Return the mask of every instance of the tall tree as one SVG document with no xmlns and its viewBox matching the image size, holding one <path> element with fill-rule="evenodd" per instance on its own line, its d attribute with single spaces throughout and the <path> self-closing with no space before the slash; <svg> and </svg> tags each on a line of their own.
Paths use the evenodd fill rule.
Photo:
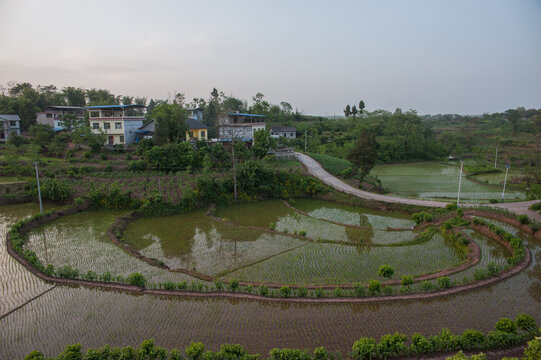
<svg viewBox="0 0 541 360">
<path fill-rule="evenodd" d="M 352 109 L 351 110 L 351 115 L 352 113 L 354 120 L 355 118 L 355 117 L 358 112 L 356 105 L 353 105 Z"/>
<path fill-rule="evenodd" d="M 152 112 L 152 116 L 156 121 L 154 139 L 156 144 L 177 143 L 185 141 L 186 137 L 186 129 L 187 131 L 186 120 L 189 113 L 183 107 L 177 104 L 171 104 L 163 103 L 156 106 Z"/>
<path fill-rule="evenodd" d="M 361 173 L 361 182 L 366 177 L 374 166 L 377 158 L 377 144 L 375 136 L 372 132 L 363 129 L 355 142 L 354 146 L 348 157 L 348 159 L 355 165 L 355 173 L 359 169 Z"/>
<path fill-rule="evenodd" d="M 349 117 L 351 113 L 351 108 L 349 104 L 348 104 L 344 110 L 345 117 Z"/>
<path fill-rule="evenodd" d="M 62 94 L 68 106 L 72 106 L 85 107 L 86 103 L 85 90 L 81 88 L 70 87 L 66 87 L 62 89 Z"/>
<path fill-rule="evenodd" d="M 362 99 L 359 103 L 359 114 L 362 114 L 364 109 L 365 109 L 365 104 L 363 100 Z"/>
<path fill-rule="evenodd" d="M 77 118 L 78 117 L 74 114 L 68 113 L 64 114 L 63 114 L 61 118 L 60 125 L 64 128 L 69 132 L 73 131 L 76 128 L 82 125 L 83 121 Z"/>
</svg>

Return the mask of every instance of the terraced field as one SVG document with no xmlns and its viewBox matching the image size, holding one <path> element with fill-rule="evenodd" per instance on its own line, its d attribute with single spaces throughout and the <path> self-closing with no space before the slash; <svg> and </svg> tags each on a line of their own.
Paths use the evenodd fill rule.
<svg viewBox="0 0 541 360">
<path fill-rule="evenodd" d="M 259 261 L 269 256 L 298 247 L 306 242 L 295 238 L 224 224 L 213 220 L 205 216 L 206 209 L 185 214 L 166 217 L 158 219 L 149 218 L 136 220 L 129 225 L 123 236 L 125 242 L 141 252 L 145 256 L 159 259 L 172 268 L 187 268 L 211 275 Z"/>
<path fill-rule="evenodd" d="M 39 205 L 35 204 L 24 204 L 20 205 L 4 205 L 0 207 L 0 242 L 2 245 L 0 249 L 0 316 L 1 316 L 39 295 L 52 287 L 52 286 L 35 277 L 25 270 L 25 268 L 12 258 L 7 252 L 5 245 L 5 237 L 10 225 L 25 217 L 33 214 L 39 211 Z M 46 204 L 44 208 L 48 210 L 52 207 Z"/>
<path fill-rule="evenodd" d="M 281 255 L 276 256 L 247 268 L 237 270 L 227 275 L 229 278 L 289 284 L 329 284 L 349 283 L 361 281 L 366 283 L 371 279 L 377 279 L 378 268 L 384 264 L 392 265 L 395 270 L 394 278 L 399 280 L 402 275 L 415 275 L 433 272 L 458 265 L 462 260 L 460 255 L 451 247 L 444 242 L 440 235 L 435 235 L 430 241 L 418 245 L 399 247 L 379 247 L 326 244 L 309 244 L 303 247 Z"/>
<path fill-rule="evenodd" d="M 398 164 L 394 165 L 379 165 L 373 168 L 371 175 L 376 176 L 381 180 L 383 185 L 390 193 L 407 197 L 423 199 L 444 200 L 448 201 L 456 199 L 458 190 L 458 183 L 460 167 L 428 162 L 426 163 Z M 482 202 L 486 203 L 491 199 L 501 199 L 501 189 L 496 188 L 476 183 L 464 177 L 462 183 L 461 194 L 461 198 L 466 202 L 478 203 Z M 505 196 L 506 200 L 512 200 L 525 199 L 525 194 L 515 191 L 507 191 Z"/>
<path fill-rule="evenodd" d="M 159 282 L 170 281 L 177 282 L 185 280 L 191 281 L 196 279 L 182 273 L 174 273 L 154 267 L 129 255 L 111 243 L 106 236 L 106 232 L 116 218 L 127 212 L 113 211 L 92 211 L 79 213 L 62 217 L 52 222 L 39 226 L 28 233 L 27 247 L 35 252 L 44 264 L 52 264 L 57 268 L 68 265 L 79 270 L 82 275 L 91 270 L 99 275 L 109 272 L 114 276 L 121 276 L 125 278 L 134 272 L 141 272 L 149 282 Z"/>
<path fill-rule="evenodd" d="M 273 347 L 312 348 L 322 346 L 347 354 L 353 342 L 363 336 L 379 336 L 397 331 L 409 334 L 419 332 L 425 335 L 437 333 L 444 326 L 457 333 L 473 328 L 485 331 L 492 329 L 496 320 L 502 317 L 514 318 L 518 313 L 530 313 L 541 323 L 541 243 L 526 238 L 526 243 L 532 254 L 532 263 L 524 272 L 496 284 L 452 296 L 427 300 L 368 304 L 300 304 L 222 299 L 167 298 L 147 295 L 137 296 L 117 292 L 66 287 L 56 287 L 0 320 L 0 359 L 21 359 L 31 350 L 42 349 L 47 357 L 60 353 L 65 345 L 80 342 L 84 347 L 97 347 L 107 343 L 112 346 L 137 345 L 144 339 L 154 338 L 159 346 L 183 348 L 191 341 L 201 341 L 215 351 L 221 343 L 241 343 L 251 352 L 265 354 Z M 85 223 L 94 230 L 84 231 L 85 218 L 69 220 L 76 224 L 72 235 L 55 222 L 49 224 L 59 229 L 54 234 L 60 236 L 60 242 L 70 250 L 70 240 L 75 243 L 76 256 L 87 257 L 77 243 L 77 235 L 90 234 L 100 236 L 106 226 L 100 223 L 111 222 L 105 213 L 99 223 Z M 1 307 L 5 297 L 15 293 L 27 302 L 37 288 L 30 285 L 37 281 L 15 262 L 16 270 L 10 273 L 19 276 L 23 285 L 13 292 L 10 285 L 3 288 Z M 492 258 L 502 262 L 505 256 L 488 240 L 476 239 L 482 250 L 484 264 Z M 8 216 L 0 216 L 0 225 L 5 229 L 18 210 L 11 209 Z M 104 246 L 103 237 L 87 242 L 89 247 L 97 246 L 112 253 L 111 249 Z M 128 261 L 121 258 L 125 253 L 121 252 L 105 258 L 110 263 Z M 6 271 L 5 263 L 13 260 L 6 255 L 0 266 L 3 285 Z M 80 262 L 94 266 L 92 258 Z M 39 234 L 33 234 L 37 237 L 35 246 L 39 247 Z M 3 206 L 0 213 L 8 213 Z M 20 216 L 28 215 L 21 209 Z"/>
</svg>

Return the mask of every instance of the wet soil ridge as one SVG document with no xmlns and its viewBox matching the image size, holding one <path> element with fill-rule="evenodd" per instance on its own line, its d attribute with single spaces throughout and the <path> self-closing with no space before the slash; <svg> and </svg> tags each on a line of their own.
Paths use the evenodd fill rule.
<svg viewBox="0 0 541 360">
<path fill-rule="evenodd" d="M 525 269 L 530 264 L 531 258 L 530 251 L 525 246 L 523 259 L 516 265 L 493 276 L 482 280 L 429 293 L 423 293 L 392 295 L 361 297 L 308 298 L 295 298 L 267 297 L 252 294 L 228 292 L 196 292 L 160 289 L 149 289 L 127 284 L 85 280 L 83 279 L 61 278 L 50 276 L 33 267 L 25 258 L 14 249 L 8 232 L 6 239 L 6 245 L 9 254 L 36 276 L 48 282 L 56 284 L 118 290 L 134 293 L 140 293 L 157 295 L 211 298 L 235 298 L 251 300 L 274 302 L 317 303 L 365 303 L 425 299 L 446 296 L 490 285 L 513 276 Z M 87 205 L 60 210 L 26 222 L 19 230 L 19 234 L 23 235 L 33 228 L 64 216 L 87 210 Z M 132 220 L 140 216 L 140 213 L 135 212 L 126 216 L 120 217 L 108 231 L 111 235 L 115 235 Z M 488 227 L 479 226 L 479 230 L 491 236 L 499 237 L 491 232 Z M 127 244 L 120 243 L 121 247 L 131 254 L 134 250 L 123 246 Z M 473 248 L 471 258 L 478 256 Z M 169 269 L 173 271 L 181 271 L 176 269 Z M 253 283 L 245 283 L 250 286 Z M 282 286 L 280 283 L 275 286 Z M 467 262 L 462 265 L 466 266 Z"/>
</svg>

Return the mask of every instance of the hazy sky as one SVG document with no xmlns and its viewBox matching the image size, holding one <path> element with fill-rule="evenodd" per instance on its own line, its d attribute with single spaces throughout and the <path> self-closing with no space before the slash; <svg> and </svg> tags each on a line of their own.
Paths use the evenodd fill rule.
<svg viewBox="0 0 541 360">
<path fill-rule="evenodd" d="M 415 109 L 420 113 L 452 113 L 473 114 L 501 111 L 519 106 L 541 108 L 541 0 L 357 1 L 272 0 L 219 1 L 114 1 L 0 0 L 0 85 L 12 81 L 46 85 L 106 88 L 116 94 L 165 98 L 177 92 L 184 92 L 188 99 L 208 96 L 213 87 L 240 98 L 249 99 L 257 92 L 262 92 L 271 103 L 287 101 L 307 114 L 340 114 L 347 103 L 354 104 L 363 99 L 369 109 Z"/>
</svg>

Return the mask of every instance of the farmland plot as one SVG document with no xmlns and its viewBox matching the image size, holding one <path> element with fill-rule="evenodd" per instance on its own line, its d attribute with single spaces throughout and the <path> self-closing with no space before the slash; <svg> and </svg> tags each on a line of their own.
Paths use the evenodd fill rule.
<svg viewBox="0 0 541 360">
<path fill-rule="evenodd" d="M 435 163 L 412 163 L 412 164 L 378 165 L 372 170 L 371 174 L 378 177 L 382 182 L 383 186 L 392 194 L 414 198 L 440 200 L 447 201 L 456 199 L 457 195 L 459 175 L 460 168 L 456 166 L 446 165 Z M 464 177 L 462 182 L 461 197 L 464 201 L 475 203 L 486 202 L 491 199 L 499 199 L 501 196 L 501 190 L 497 188 L 491 187 L 476 183 Z M 526 195 L 517 191 L 508 191 L 506 194 L 506 199 L 511 200 L 524 199 Z"/>
<path fill-rule="evenodd" d="M 52 286 L 42 281 L 25 270 L 26 269 L 8 254 L 5 244 L 5 238 L 10 226 L 19 220 L 39 212 L 39 205 L 35 204 L 22 204 L 18 205 L 3 205 L 0 209 L 0 280 L 0 316 L 17 307 L 34 297 L 51 288 Z M 49 204 L 44 204 L 44 209 L 48 210 L 52 208 Z"/>
<path fill-rule="evenodd" d="M 209 275 L 214 275 L 220 272 L 247 265 L 278 253 L 297 247 L 306 242 L 295 238 L 225 224 L 212 220 L 204 215 L 207 210 L 203 209 L 186 214 L 170 216 L 157 219 L 153 218 L 138 219 L 130 224 L 123 235 L 124 241 L 145 256 L 159 259 L 172 268 L 188 268 Z"/>
<path fill-rule="evenodd" d="M 28 233 L 27 248 L 34 251 L 44 264 L 51 264 L 57 268 L 68 265 L 79 270 L 82 275 L 89 271 L 93 271 L 99 275 L 109 272 L 114 276 L 126 277 L 134 272 L 139 272 L 144 275 L 147 280 L 151 282 L 194 280 L 191 276 L 180 273 L 172 273 L 166 270 L 154 267 L 129 255 L 110 242 L 105 233 L 116 217 L 121 216 L 126 211 L 89 211 L 62 217 L 49 223 L 44 224 L 35 228 Z"/>
<path fill-rule="evenodd" d="M 395 270 L 394 279 L 398 279 L 403 275 L 415 275 L 429 273 L 458 265 L 462 260 L 460 254 L 453 248 L 446 244 L 440 235 L 435 235 L 430 241 L 419 245 L 396 247 L 380 247 L 326 244 L 310 244 L 243 269 L 227 274 L 227 278 L 237 278 L 241 280 L 245 280 L 291 284 L 330 284 L 349 283 L 361 281 L 366 283 L 371 279 L 377 279 L 378 267 L 384 264 L 392 265 Z"/>
</svg>

